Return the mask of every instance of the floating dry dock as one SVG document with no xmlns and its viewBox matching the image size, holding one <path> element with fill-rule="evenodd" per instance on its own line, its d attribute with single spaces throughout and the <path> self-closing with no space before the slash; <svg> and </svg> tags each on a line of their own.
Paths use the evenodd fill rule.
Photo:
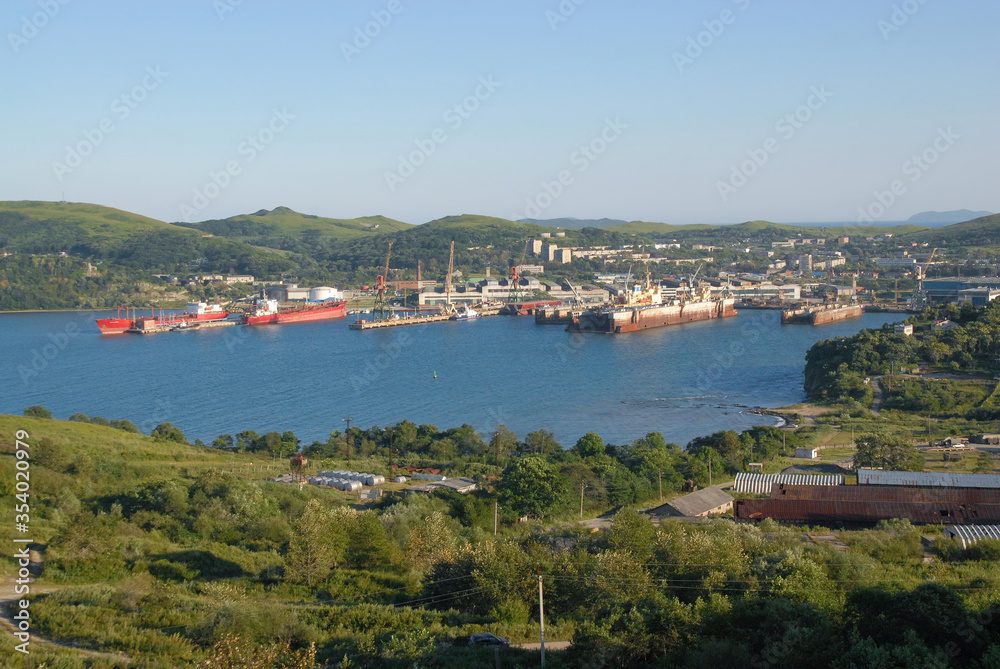
<svg viewBox="0 0 1000 669">
<path fill-rule="evenodd" d="M 861 305 L 846 305 L 826 304 L 782 311 L 781 324 L 806 324 L 819 325 L 842 320 L 861 317 L 864 312 Z"/>
</svg>

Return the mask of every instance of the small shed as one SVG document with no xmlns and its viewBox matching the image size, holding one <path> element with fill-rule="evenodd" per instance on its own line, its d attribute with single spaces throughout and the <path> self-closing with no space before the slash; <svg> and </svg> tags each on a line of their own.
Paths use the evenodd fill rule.
<svg viewBox="0 0 1000 669">
<path fill-rule="evenodd" d="M 815 459 L 818 457 L 818 453 L 819 449 L 815 448 L 795 448 L 795 458 Z"/>
<path fill-rule="evenodd" d="M 724 513 L 732 509 L 734 498 L 730 495 L 717 487 L 709 487 L 673 500 L 653 509 L 647 512 L 651 515 L 663 517 L 700 517 L 712 514 Z"/>
</svg>

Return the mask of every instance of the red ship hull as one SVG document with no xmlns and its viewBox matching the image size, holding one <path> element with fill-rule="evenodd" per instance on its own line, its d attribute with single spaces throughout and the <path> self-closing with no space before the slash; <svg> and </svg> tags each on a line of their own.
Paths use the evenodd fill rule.
<svg viewBox="0 0 1000 669">
<path fill-rule="evenodd" d="M 346 317 L 346 301 L 340 301 L 320 306 L 296 308 L 258 316 L 246 315 L 240 321 L 247 325 L 268 325 L 336 319 Z"/>
<path fill-rule="evenodd" d="M 96 322 L 101 334 L 120 334 L 124 333 L 133 326 L 134 321 L 130 318 L 109 318 L 107 319 L 97 319 Z"/>
<path fill-rule="evenodd" d="M 147 329 L 163 326 L 176 325 L 182 322 L 193 323 L 222 320 L 230 316 L 228 311 L 197 314 L 184 313 L 158 317 L 150 316 L 131 318 L 119 318 L 97 319 L 96 323 L 102 334 L 121 334 L 140 327 Z"/>
</svg>

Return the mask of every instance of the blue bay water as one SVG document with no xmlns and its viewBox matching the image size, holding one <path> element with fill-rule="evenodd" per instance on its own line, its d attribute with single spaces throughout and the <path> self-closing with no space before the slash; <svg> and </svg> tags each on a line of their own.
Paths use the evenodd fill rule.
<svg viewBox="0 0 1000 669">
<path fill-rule="evenodd" d="M 1 413 L 20 414 L 26 406 L 41 404 L 63 419 L 76 412 L 132 421 L 147 433 L 159 422 L 171 422 L 192 439 L 209 442 L 222 432 L 291 430 L 307 443 L 344 427 L 343 418 L 351 415 L 356 426 L 388 425 L 405 419 L 446 428 L 468 423 L 484 435 L 503 422 L 522 439 L 528 432 L 547 428 L 565 447 L 590 430 L 612 443 L 624 443 L 655 430 L 681 446 L 698 436 L 725 429 L 742 430 L 774 419 L 747 413 L 742 405 L 774 408 L 803 401 L 804 354 L 815 341 L 846 335 L 902 317 L 877 313 L 824 326 L 781 326 L 777 311 L 743 311 L 735 318 L 682 325 L 619 336 L 569 334 L 559 326 L 536 326 L 531 317 L 498 317 L 369 331 L 350 331 L 345 320 L 250 328 L 239 326 L 152 335 L 100 336 L 93 319 L 108 313 L 80 312 L 0 314 Z"/>
</svg>

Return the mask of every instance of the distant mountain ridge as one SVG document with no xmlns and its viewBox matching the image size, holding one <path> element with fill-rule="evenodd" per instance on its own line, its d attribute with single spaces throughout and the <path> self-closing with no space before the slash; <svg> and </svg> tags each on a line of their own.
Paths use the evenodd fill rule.
<svg viewBox="0 0 1000 669">
<path fill-rule="evenodd" d="M 528 223 L 546 227 L 568 228 L 573 229 L 580 229 L 588 227 L 601 228 L 606 228 L 611 226 L 627 224 L 628 221 L 617 219 L 604 218 L 598 219 L 580 219 L 572 217 L 564 217 L 566 218 L 546 219 L 518 219 L 522 223 Z"/>
<path fill-rule="evenodd" d="M 961 209 L 942 212 L 932 211 L 921 212 L 910 217 L 906 222 L 911 224 L 926 225 L 947 225 L 961 223 L 993 215 L 996 212 L 980 211 L 974 211 L 966 209 Z"/>
</svg>

